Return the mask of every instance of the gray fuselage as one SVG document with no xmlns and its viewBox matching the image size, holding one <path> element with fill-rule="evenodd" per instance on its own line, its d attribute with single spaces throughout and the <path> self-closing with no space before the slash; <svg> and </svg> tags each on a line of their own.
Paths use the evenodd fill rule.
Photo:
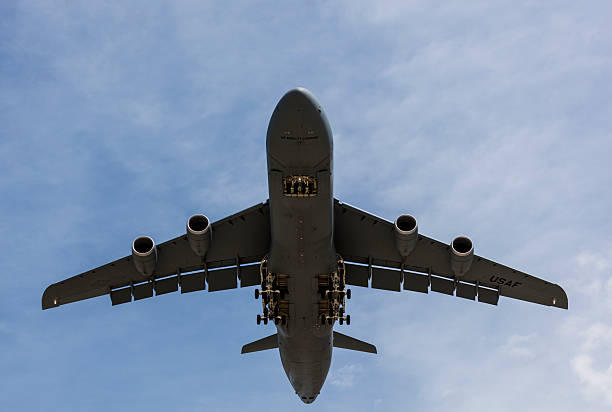
<svg viewBox="0 0 612 412">
<path fill-rule="evenodd" d="M 277 325 L 281 361 L 288 377 L 298 396 L 306 403 L 312 403 L 319 393 L 330 367 L 332 352 L 332 325 L 322 325 L 319 319 L 319 302 L 321 298 L 318 290 L 317 275 L 335 272 L 337 263 L 333 239 L 333 192 L 332 175 L 333 143 L 331 129 L 322 108 L 313 95 L 305 89 L 299 88 L 287 92 L 277 105 L 272 115 L 267 132 L 267 158 L 270 208 L 271 243 L 268 261 L 270 273 L 288 275 L 288 288 L 289 314 L 286 325 Z M 316 179 L 317 193 L 313 196 L 287 196 L 283 191 L 284 180 L 288 176 L 311 176 Z"/>
</svg>

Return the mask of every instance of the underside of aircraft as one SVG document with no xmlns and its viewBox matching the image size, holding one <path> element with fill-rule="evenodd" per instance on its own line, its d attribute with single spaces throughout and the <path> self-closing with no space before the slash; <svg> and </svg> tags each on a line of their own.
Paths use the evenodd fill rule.
<svg viewBox="0 0 612 412">
<path fill-rule="evenodd" d="M 158 245 L 148 236 L 135 238 L 130 255 L 49 286 L 42 295 L 42 308 L 47 309 L 108 294 L 113 306 L 174 292 L 216 291 L 255 286 L 254 297 L 261 300 L 262 313 L 257 316 L 257 323 L 275 323 L 277 333 L 243 346 L 242 353 L 278 348 L 285 371 L 298 396 L 304 403 L 312 403 L 318 395 L 329 370 L 333 347 L 376 353 L 375 346 L 332 330 L 335 324 L 351 324 L 346 305 L 351 296 L 349 285 L 399 292 L 403 290 L 423 293 L 436 292 L 497 306 L 500 296 L 567 309 L 568 301 L 564 290 L 557 285 L 475 255 L 472 240 L 460 235 L 447 244 L 418 233 L 417 219 L 410 215 L 401 215 L 393 223 L 333 198 L 333 141 L 330 126 L 320 104 L 307 89 L 297 88 L 286 93 L 278 103 L 271 117 L 266 138 L 269 200 L 211 224 L 204 214 L 196 214 L 187 220 L 186 233 Z"/>
</svg>

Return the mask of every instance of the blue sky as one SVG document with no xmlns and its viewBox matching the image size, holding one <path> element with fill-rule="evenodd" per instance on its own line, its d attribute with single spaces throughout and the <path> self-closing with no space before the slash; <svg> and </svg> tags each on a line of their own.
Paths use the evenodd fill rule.
<svg viewBox="0 0 612 412">
<path fill-rule="evenodd" d="M 612 196 L 610 186 L 612 147 L 612 8 L 608 2 L 413 1 L 374 3 L 360 0 L 329 2 L 236 2 L 231 5 L 205 1 L 153 2 L 4 2 L 0 7 L 0 258 L 3 264 L 0 298 L 0 404 L 1 410 L 160 410 L 313 410 L 455 411 L 496 410 L 608 411 L 612 406 Z M 240 346 L 274 331 L 254 323 L 258 307 L 250 289 L 215 293 L 173 294 L 112 308 L 107 296 L 42 312 L 39 298 L 47 285 L 128 254 L 134 237 L 147 233 L 160 242 L 183 232 L 187 216 L 200 211 L 216 220 L 266 199 L 265 133 L 272 110 L 285 91 L 296 86 L 306 86 L 317 96 L 327 113 L 335 138 L 335 193 L 340 199 L 391 220 L 403 212 L 418 217 L 420 232 L 444 241 L 465 233 L 473 239 L 477 253 L 562 285 L 569 296 L 569 312 L 502 298 L 497 308 L 440 295 L 399 294 L 355 288 L 349 308 L 353 324 L 339 330 L 378 345 L 379 356 L 336 350 L 328 379 L 316 403 L 309 406 L 300 403 L 284 374 L 276 351 L 240 356 Z"/>
</svg>

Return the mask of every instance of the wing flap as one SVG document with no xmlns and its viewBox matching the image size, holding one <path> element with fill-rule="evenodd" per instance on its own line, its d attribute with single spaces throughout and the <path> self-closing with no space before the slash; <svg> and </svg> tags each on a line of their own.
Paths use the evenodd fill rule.
<svg viewBox="0 0 612 412">
<path fill-rule="evenodd" d="M 401 272 L 397 270 L 386 269 L 377 267 L 373 267 L 371 271 L 372 273 L 372 278 L 371 287 L 373 288 L 386 290 L 399 292 L 401 289 Z"/>
<path fill-rule="evenodd" d="M 370 275 L 368 266 L 357 265 L 346 263 L 345 268 L 346 283 L 350 285 L 365 287 L 367 288 L 369 285 L 369 281 Z"/>
</svg>

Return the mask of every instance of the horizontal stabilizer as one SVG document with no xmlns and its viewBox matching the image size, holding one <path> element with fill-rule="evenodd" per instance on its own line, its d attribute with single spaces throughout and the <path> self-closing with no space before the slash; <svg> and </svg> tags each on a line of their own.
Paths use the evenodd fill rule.
<svg viewBox="0 0 612 412">
<path fill-rule="evenodd" d="M 333 347 L 341 348 L 358 351 L 377 354 L 377 350 L 375 346 L 366 342 L 356 339 L 338 332 L 334 331 L 333 334 Z"/>
<path fill-rule="evenodd" d="M 272 349 L 278 348 L 278 338 L 277 333 L 250 343 L 243 346 L 241 352 L 242 354 Z"/>
</svg>

